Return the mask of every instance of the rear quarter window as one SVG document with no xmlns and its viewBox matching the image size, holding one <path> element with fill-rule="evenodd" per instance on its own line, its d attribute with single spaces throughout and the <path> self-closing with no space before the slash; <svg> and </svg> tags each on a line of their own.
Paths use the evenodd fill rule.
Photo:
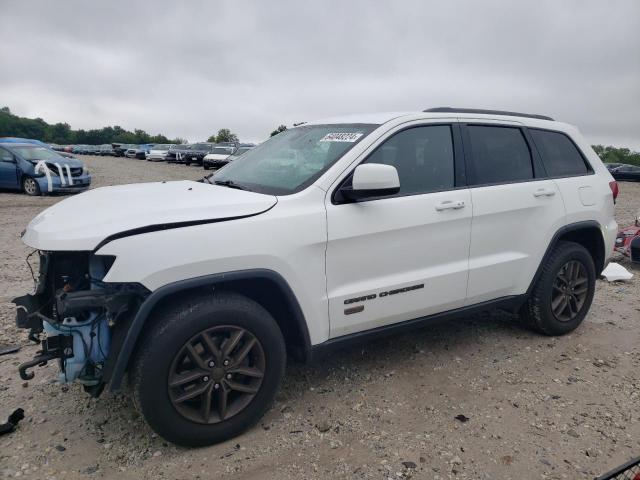
<svg viewBox="0 0 640 480">
<path fill-rule="evenodd" d="M 565 134 L 557 132 L 541 130 L 529 129 L 530 133 L 539 152 L 548 175 L 551 177 L 557 177 L 583 175 L 589 174 L 590 170 L 584 158 L 575 145 Z"/>
</svg>

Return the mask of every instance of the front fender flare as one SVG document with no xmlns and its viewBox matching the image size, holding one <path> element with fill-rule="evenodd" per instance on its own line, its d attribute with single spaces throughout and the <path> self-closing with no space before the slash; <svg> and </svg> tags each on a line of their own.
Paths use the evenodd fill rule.
<svg viewBox="0 0 640 480">
<path fill-rule="evenodd" d="M 294 320 L 297 324 L 303 337 L 305 357 L 310 359 L 311 344 L 308 330 L 304 315 L 295 295 L 286 281 L 281 275 L 274 271 L 266 269 L 249 269 L 215 274 L 177 281 L 163 286 L 152 292 L 140 306 L 129 326 L 122 345 L 119 350 L 108 382 L 110 391 L 116 391 L 120 389 L 122 381 L 143 328 L 149 316 L 160 300 L 181 291 L 202 287 L 211 286 L 232 281 L 246 280 L 265 279 L 272 281 L 279 287 L 287 299 L 294 315 Z"/>
</svg>

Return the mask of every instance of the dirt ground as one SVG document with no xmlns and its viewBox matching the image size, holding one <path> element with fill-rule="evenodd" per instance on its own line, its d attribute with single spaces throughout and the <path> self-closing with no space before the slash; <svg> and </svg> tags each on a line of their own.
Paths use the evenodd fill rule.
<svg viewBox="0 0 640 480">
<path fill-rule="evenodd" d="M 0 422 L 16 408 L 23 407 L 26 417 L 14 433 L 0 437 L 0 478 L 74 479 L 99 478 L 138 479 L 234 478 L 245 479 L 297 478 L 554 479 L 592 478 L 640 454 L 640 269 L 623 260 L 619 262 L 636 274 L 630 283 L 609 284 L 599 279 L 593 306 L 584 324 L 573 334 L 558 338 L 543 337 L 520 328 L 511 316 L 500 314 L 484 315 L 381 340 L 353 349 L 334 352 L 310 365 L 290 363 L 282 390 L 273 408 L 255 428 L 233 440 L 203 449 L 183 449 L 166 443 L 148 428 L 125 393 L 90 399 L 78 385 L 62 386 L 53 382 L 56 366 L 37 369 L 33 381 L 21 381 L 16 365 L 31 358 L 37 350 L 14 325 L 14 309 L 9 299 L 30 291 L 33 285 L 24 257 L 30 252 L 18 238 L 32 216 L 64 197 L 31 198 L 18 193 L 0 193 L 0 344 L 19 343 L 23 349 L 17 354 L 0 356 Z M 205 173 L 200 167 L 159 164 L 127 159 L 84 157 L 94 179 L 94 187 L 114 184 L 200 177 Z M 621 183 L 616 216 L 620 225 L 629 225 L 640 208 L 640 184 Z M 454 418 L 461 414 L 469 419 L 463 422 Z"/>
</svg>

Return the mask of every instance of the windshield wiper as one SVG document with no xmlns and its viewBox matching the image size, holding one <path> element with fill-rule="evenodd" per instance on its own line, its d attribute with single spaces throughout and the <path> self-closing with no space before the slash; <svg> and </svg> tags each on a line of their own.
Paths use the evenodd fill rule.
<svg viewBox="0 0 640 480">
<path fill-rule="evenodd" d="M 250 191 L 248 188 L 242 185 L 236 183 L 231 180 L 214 180 L 214 184 L 231 188 L 239 189 L 240 190 Z M 209 179 L 209 183 L 211 183 Z"/>
</svg>

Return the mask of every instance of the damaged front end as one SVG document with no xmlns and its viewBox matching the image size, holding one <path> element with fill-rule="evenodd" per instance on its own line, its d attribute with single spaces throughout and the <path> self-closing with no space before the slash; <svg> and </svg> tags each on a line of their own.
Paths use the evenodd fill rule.
<svg viewBox="0 0 640 480">
<path fill-rule="evenodd" d="M 40 266 L 34 294 L 14 298 L 13 303 L 17 305 L 16 323 L 19 328 L 29 329 L 29 339 L 35 342 L 41 342 L 42 348 L 32 360 L 19 366 L 20 377 L 25 380 L 33 379 L 34 373 L 29 371 L 32 367 L 45 365 L 49 361 L 57 359 L 60 369 L 58 380 L 62 383 L 81 382 L 89 393 L 98 396 L 108 378 L 108 369 L 114 331 L 125 329 L 129 319 L 150 291 L 138 284 L 107 283 L 102 281 L 116 257 L 95 255 L 91 252 L 39 252 Z M 40 339 L 42 332 L 45 338 Z"/>
</svg>

